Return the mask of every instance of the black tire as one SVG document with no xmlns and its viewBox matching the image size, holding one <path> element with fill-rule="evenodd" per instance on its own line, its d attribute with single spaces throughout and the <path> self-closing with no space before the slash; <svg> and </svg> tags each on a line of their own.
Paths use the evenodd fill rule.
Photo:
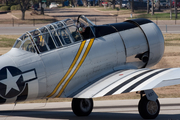
<svg viewBox="0 0 180 120">
<path fill-rule="evenodd" d="M 87 116 L 92 112 L 93 106 L 93 102 L 92 98 L 88 99 L 77 98 L 73 98 L 72 103 L 72 109 L 75 115 L 80 116 Z"/>
<path fill-rule="evenodd" d="M 158 100 L 157 98 L 156 102 L 148 100 L 146 96 L 143 96 L 139 102 L 138 108 L 140 116 L 144 119 L 155 119 L 159 114 L 160 109 L 160 105 Z"/>
</svg>

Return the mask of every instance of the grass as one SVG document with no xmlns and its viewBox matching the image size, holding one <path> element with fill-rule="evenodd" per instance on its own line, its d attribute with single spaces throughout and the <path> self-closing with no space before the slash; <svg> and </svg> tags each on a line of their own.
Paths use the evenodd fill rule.
<svg viewBox="0 0 180 120">
<path fill-rule="evenodd" d="M 152 13 L 148 14 L 140 14 L 135 16 L 134 18 L 150 18 L 152 20 L 158 19 L 159 20 L 175 20 L 175 15 L 173 12 L 172 16 L 172 19 L 170 19 L 170 13 L 156 13 L 153 15 L 150 14 Z M 177 20 L 179 20 L 180 19 L 178 16 Z M 179 15 L 179 14 L 178 13 L 178 15 Z"/>
<path fill-rule="evenodd" d="M 165 44 L 165 46 L 180 46 L 180 36 L 179 38 L 180 35 L 178 34 L 164 34 Z"/>
<path fill-rule="evenodd" d="M 19 36 L 15 35 L 0 35 L 0 48 L 3 47 L 12 47 L 14 44 L 16 40 Z"/>
<path fill-rule="evenodd" d="M 128 14 L 128 15 L 132 13 L 130 9 L 121 8 L 118 12 L 117 9 L 119 7 L 117 7 L 114 9 L 113 10 L 110 6 L 109 9 L 107 6 L 106 10 L 104 7 L 100 7 L 95 9 L 98 9 L 96 10 L 103 11 L 110 12 L 115 15 L 119 14 L 117 15 L 123 15 Z M 146 11 L 144 10 L 134 10 L 134 14 L 139 14 L 146 13 Z"/>
<path fill-rule="evenodd" d="M 165 34 L 163 35 L 165 40 L 166 41 L 180 41 L 180 34 Z"/>
<path fill-rule="evenodd" d="M 112 9 L 112 7 L 105 7 L 107 8 L 96 6 L 98 7 L 89 7 L 91 8 L 95 8 L 102 11 L 117 11 L 118 8 L 119 10 L 119 6 L 117 7 L 114 8 L 116 9 Z M 135 13 L 142 13 L 146 12 L 146 10 L 134 10 Z M 122 11 L 120 10 L 125 11 L 130 11 L 131 13 L 131 9 L 122 8 L 118 11 Z"/>
<path fill-rule="evenodd" d="M 117 11 L 117 7 L 118 8 L 117 6 L 115 9 L 113 9 L 110 7 L 105 7 L 107 8 L 101 7 L 93 7 L 96 8 L 101 11 Z M 120 9 L 120 12 L 122 10 L 126 10 L 127 12 L 127 9 Z M 91 6 L 91 8 L 92 8 L 92 7 Z"/>
</svg>

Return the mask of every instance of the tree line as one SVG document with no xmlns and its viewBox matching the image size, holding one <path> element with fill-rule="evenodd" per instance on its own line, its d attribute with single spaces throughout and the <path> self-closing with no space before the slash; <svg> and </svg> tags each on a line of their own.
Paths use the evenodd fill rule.
<svg viewBox="0 0 180 120">
<path fill-rule="evenodd" d="M 25 18 L 25 11 L 32 5 L 29 3 L 33 2 L 31 3 L 41 3 L 41 14 L 44 14 L 44 9 L 42 7 L 42 2 L 43 4 L 42 0 L 0 0 L 0 3 L 7 4 L 5 5 L 12 4 L 19 4 L 21 8 L 22 14 L 22 15 L 21 19 L 24 20 Z M 149 2 L 150 1 L 151 1 L 151 14 L 154 15 L 154 7 L 155 5 L 154 0 L 148 0 L 147 1 L 147 14 L 149 14 L 150 13 Z M 134 0 L 128 0 L 131 5 L 131 12 L 134 13 Z M 174 5 L 175 14 L 175 18 L 177 18 L 177 0 L 174 0 L 175 4 Z M 78 0 L 72 0 L 68 1 L 70 2 L 72 6 L 77 6 L 77 4 Z M 53 1 L 62 3 L 66 0 L 46 0 L 46 2 L 55 2 Z M 110 0 L 109 2 L 113 3 L 112 4 L 112 8 L 115 9 L 115 6 L 116 0 Z M 172 16 L 172 0 L 170 0 L 170 13 L 171 15 L 169 16 Z M 82 0 L 84 6 L 87 6 L 88 2 L 87 0 Z M 124 0 L 119 0 L 119 7 L 121 10 L 122 6 L 122 1 Z M 158 4 L 158 10 L 160 10 L 160 0 L 158 0 L 157 6 Z M 101 4 L 102 0 L 98 0 L 99 6 L 103 5 Z M 95 0 L 93 0 L 93 6 L 95 6 Z M 139 2 L 143 2 L 143 0 L 139 0 Z"/>
<path fill-rule="evenodd" d="M 27 9 L 28 11 L 29 7 L 31 7 L 31 3 L 41 3 L 41 14 L 44 14 L 44 10 L 42 6 L 42 2 L 43 4 L 42 0 L 0 0 L 0 3 L 8 5 L 15 4 L 19 4 L 21 9 L 22 15 L 21 19 L 24 20 L 25 20 L 25 13 Z"/>
<path fill-rule="evenodd" d="M 149 2 L 151 1 L 151 15 L 154 15 L 155 4 L 154 1 L 155 0 L 147 0 L 147 14 L 149 14 L 150 13 Z M 174 5 L 175 17 L 177 20 L 177 0 L 174 0 Z M 129 3 L 131 3 L 131 10 L 133 14 L 134 12 L 134 0 L 129 0 Z M 170 6 L 169 5 L 170 9 L 170 13 L 171 15 L 169 16 L 172 16 L 172 0 L 169 0 Z M 157 8 L 159 12 L 161 8 L 160 5 L 160 0 L 158 0 L 157 3 Z M 120 0 L 120 4 L 122 4 L 122 0 Z M 144 1 L 140 0 L 138 1 L 142 2 Z M 115 5 L 116 4 L 112 5 L 115 6 Z M 116 0 L 112 0 L 114 1 Z"/>
</svg>

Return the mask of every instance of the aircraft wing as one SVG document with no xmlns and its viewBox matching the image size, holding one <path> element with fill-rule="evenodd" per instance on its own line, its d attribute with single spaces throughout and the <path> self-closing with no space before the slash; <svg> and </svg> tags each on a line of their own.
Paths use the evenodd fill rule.
<svg viewBox="0 0 180 120">
<path fill-rule="evenodd" d="M 81 98 L 89 98 L 100 97 L 110 95 L 125 93 L 139 91 L 152 89 L 154 88 L 167 86 L 180 84 L 180 68 L 168 68 L 166 69 L 135 69 L 129 70 L 117 71 L 108 75 L 104 77 L 99 80 L 91 82 L 78 89 L 69 95 L 68 96 L 68 97 Z"/>
</svg>

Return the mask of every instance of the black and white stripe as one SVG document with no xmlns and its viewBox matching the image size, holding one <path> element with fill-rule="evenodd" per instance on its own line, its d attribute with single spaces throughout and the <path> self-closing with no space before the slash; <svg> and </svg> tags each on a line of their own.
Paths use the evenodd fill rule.
<svg viewBox="0 0 180 120">
<path fill-rule="evenodd" d="M 156 72 L 151 74 L 152 75 L 149 75 L 146 77 L 142 79 L 133 85 L 128 88 L 121 93 L 125 93 L 129 92 L 139 85 L 153 77 L 169 69 L 163 69 L 161 70 Z"/>
<path fill-rule="evenodd" d="M 135 77 L 129 79 L 125 82 L 121 84 L 104 95 L 104 96 L 109 95 L 118 94 L 131 92 L 134 88 L 138 86 L 144 82 L 147 81 L 153 77 L 154 77 L 159 74 L 165 71 L 170 70 L 168 69 L 159 69 L 157 70 L 149 70 L 140 74 L 139 74 Z"/>
<path fill-rule="evenodd" d="M 98 97 L 110 95 L 117 94 L 125 93 L 130 92 L 134 89 L 138 87 L 140 85 L 149 80 L 155 79 L 165 73 L 169 71 L 171 69 L 155 69 L 157 70 L 144 69 L 138 70 L 140 69 L 136 70 L 129 70 L 120 72 L 112 76 L 105 79 L 103 78 L 87 87 L 82 89 L 78 89 L 78 93 L 76 90 L 75 93 L 77 94 L 72 94 L 68 97 L 86 98 L 87 97 Z M 122 76 L 119 75 L 122 74 Z M 127 73 L 129 74 L 126 74 Z M 79 91 L 80 90 L 82 91 Z"/>
<path fill-rule="evenodd" d="M 116 87 L 108 92 L 109 93 L 107 93 L 103 96 L 111 95 L 117 91 L 117 90 L 121 89 L 121 88 L 129 83 L 134 80 L 149 72 L 153 71 L 151 70 L 147 70 L 149 71 L 146 71 L 135 76 L 129 79 Z"/>
</svg>

